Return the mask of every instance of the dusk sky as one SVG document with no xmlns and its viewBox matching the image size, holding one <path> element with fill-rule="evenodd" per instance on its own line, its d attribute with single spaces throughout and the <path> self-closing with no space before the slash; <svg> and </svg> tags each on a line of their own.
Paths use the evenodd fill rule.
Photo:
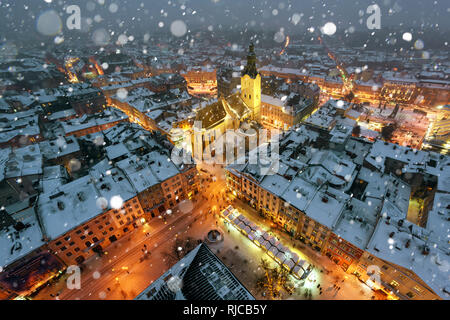
<svg viewBox="0 0 450 320">
<path fill-rule="evenodd" d="M 225 28 L 244 29 L 246 23 L 255 29 L 272 30 L 283 28 L 288 32 L 299 32 L 312 26 L 316 28 L 329 21 L 336 24 L 338 32 L 353 26 L 356 31 L 366 31 L 366 21 L 369 15 L 365 12 L 369 5 L 376 3 L 381 7 L 381 28 L 389 26 L 397 26 L 400 31 L 419 31 L 423 29 L 432 29 L 446 31 L 450 30 L 450 5 L 449 1 L 395 0 L 381 0 L 377 1 L 363 0 L 336 0 L 332 1 L 316 0 L 268 0 L 264 1 L 254 0 L 129 0 L 91 0 L 73 1 L 51 0 L 15 0 L 13 1 L 0 1 L 0 13 L 2 17 L 0 24 L 2 40 L 13 40 L 14 34 L 26 33 L 36 31 L 37 20 L 42 13 L 52 9 L 59 13 L 64 26 L 68 15 L 64 10 L 66 6 L 76 4 L 80 6 L 82 19 L 91 21 L 91 28 L 106 28 L 122 32 L 129 29 L 150 31 L 167 29 L 171 22 L 177 19 L 183 20 L 189 28 L 216 28 L 220 24 Z M 291 19 L 296 15 L 295 24 Z"/>
</svg>

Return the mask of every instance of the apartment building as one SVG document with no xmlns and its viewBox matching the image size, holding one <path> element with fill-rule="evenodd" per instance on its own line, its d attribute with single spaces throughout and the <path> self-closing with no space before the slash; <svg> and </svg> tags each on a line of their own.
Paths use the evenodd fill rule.
<svg viewBox="0 0 450 320">
<path fill-rule="evenodd" d="M 269 164 L 275 171 L 267 170 L 272 174 L 263 174 L 260 164 L 249 163 L 248 157 L 246 163 L 233 163 L 226 168 L 227 186 L 234 196 L 248 203 L 262 215 L 268 218 L 282 230 L 298 240 L 327 256 L 345 271 L 358 277 L 373 288 L 394 299 L 450 299 L 446 266 L 448 262 L 448 244 L 445 240 L 448 224 L 442 216 L 448 211 L 449 198 L 444 196 L 449 192 L 441 182 L 449 176 L 442 171 L 448 164 L 448 159 L 424 152 L 405 152 L 405 147 L 395 148 L 390 144 L 377 141 L 368 145 L 358 143 L 352 138 L 345 143 L 360 147 L 360 157 L 351 157 L 344 151 L 338 149 L 318 151 L 311 146 L 311 142 L 318 138 L 317 134 L 303 126 L 285 133 L 280 142 L 280 157 L 278 165 Z M 436 194 L 426 218 L 425 228 L 407 220 L 410 198 L 413 188 L 408 182 L 415 182 L 414 175 L 433 176 L 437 179 Z M 401 169 L 410 175 L 394 175 L 390 157 L 402 163 Z"/>
</svg>

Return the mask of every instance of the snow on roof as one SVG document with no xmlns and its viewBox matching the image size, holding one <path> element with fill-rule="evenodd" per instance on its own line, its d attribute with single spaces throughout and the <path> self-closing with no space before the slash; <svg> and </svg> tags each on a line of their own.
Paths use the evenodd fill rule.
<svg viewBox="0 0 450 320">
<path fill-rule="evenodd" d="M 266 103 L 271 105 L 280 107 L 284 107 L 287 99 L 285 100 L 263 94 L 261 94 L 261 102 Z"/>
<path fill-rule="evenodd" d="M 341 144 L 347 141 L 347 140 L 351 135 L 352 134 L 353 126 L 347 126 L 339 124 L 337 124 L 330 132 L 331 137 L 330 142 L 334 143 Z"/>
<path fill-rule="evenodd" d="M 298 69 L 288 68 L 284 68 L 276 67 L 272 65 L 268 65 L 263 67 L 262 67 L 258 70 L 262 73 L 267 72 L 274 72 L 282 74 L 290 74 L 302 76 L 306 76 L 310 73 L 306 72 L 302 72 L 302 70 Z"/>
<path fill-rule="evenodd" d="M 342 186 L 346 184 L 350 184 L 356 174 L 356 164 L 351 161 L 338 156 L 329 150 L 327 150 L 314 152 L 310 161 L 309 160 L 309 165 L 321 166 L 326 169 L 326 176 L 319 174 L 314 170 L 307 171 L 311 173 L 308 177 L 311 181 L 318 183 L 318 179 L 322 180 L 326 179 L 336 186 Z"/>
<path fill-rule="evenodd" d="M 116 170 L 105 176 L 96 178 L 90 174 L 59 187 L 51 192 L 41 194 L 39 198 L 38 211 L 42 221 L 46 234 L 50 239 L 54 239 L 90 220 L 103 212 L 106 208 L 102 207 L 103 203 L 98 199 L 102 197 L 109 203 L 113 196 L 120 196 L 124 202 L 132 198 L 136 195 L 132 187 L 126 179 Z"/>
<path fill-rule="evenodd" d="M 450 158 L 447 157 L 445 161 L 442 161 L 437 172 L 438 178 L 438 183 L 437 190 L 444 191 L 448 192 L 450 189 Z"/>
<path fill-rule="evenodd" d="M 128 119 L 128 116 L 116 109 L 107 116 L 105 112 L 105 116 L 101 116 L 97 115 L 93 116 L 84 116 L 80 118 L 70 119 L 72 120 L 61 121 L 61 124 L 66 134 L 93 127 L 100 125 L 119 121 L 124 119 Z"/>
<path fill-rule="evenodd" d="M 321 127 L 325 128 L 329 128 L 330 127 L 336 122 L 335 117 L 336 110 L 335 106 L 331 101 L 333 100 L 329 100 L 328 102 L 323 105 L 314 113 L 309 116 L 304 122 L 307 123 Z"/>
<path fill-rule="evenodd" d="M 2 181 L 5 177 L 4 172 L 5 174 L 5 167 L 10 157 L 11 149 L 11 147 L 7 147 L 9 148 L 2 149 L 2 152 L 0 152 L 0 181 Z"/>
<path fill-rule="evenodd" d="M 286 179 L 277 174 L 278 175 L 275 175 L 265 176 L 262 182 L 260 183 L 261 187 L 268 191 L 277 196 L 281 196 L 288 186 L 290 182 Z"/>
<path fill-rule="evenodd" d="M 12 109 L 10 105 L 3 99 L 5 98 L 0 98 L 0 110 L 3 111 L 10 111 L 8 110 Z"/>
<path fill-rule="evenodd" d="M 30 145 L 25 147 L 12 150 L 9 156 L 8 160 L 5 165 L 5 178 L 13 178 L 26 176 L 31 175 L 37 175 L 42 174 L 42 156 L 40 150 L 37 145 Z"/>
<path fill-rule="evenodd" d="M 441 193 L 439 192 L 435 194 L 434 199 L 433 206 L 432 210 L 428 212 L 426 230 L 433 230 L 431 237 L 433 241 L 437 243 L 443 248 L 448 248 L 449 241 L 450 227 L 450 193 Z"/>
<path fill-rule="evenodd" d="M 368 182 L 363 194 L 373 202 L 376 199 L 381 199 L 384 197 L 396 206 L 400 212 L 407 212 L 409 206 L 409 202 L 411 191 L 411 187 L 400 179 L 388 174 L 381 173 L 376 171 L 372 171 L 366 167 L 363 167 L 356 178 Z"/>
<path fill-rule="evenodd" d="M 39 147 L 41 152 L 45 159 L 55 159 L 67 155 L 80 151 L 80 147 L 78 142 L 76 138 L 72 136 L 59 136 L 57 139 L 47 140 L 39 143 Z"/>
<path fill-rule="evenodd" d="M 113 145 L 105 147 L 108 159 L 113 160 L 122 156 L 128 154 L 129 151 L 128 150 L 123 143 Z"/>
<path fill-rule="evenodd" d="M 374 143 L 370 152 L 366 158 L 368 162 L 381 171 L 384 171 L 384 164 L 386 158 L 390 158 L 401 162 L 413 164 L 423 164 L 428 162 L 429 156 L 427 152 L 419 150 L 412 149 L 407 147 L 401 146 L 394 144 L 378 140 L 374 142 Z"/>
<path fill-rule="evenodd" d="M 313 219 L 323 225 L 331 229 L 333 228 L 341 214 L 346 202 L 350 197 L 346 194 L 342 192 L 335 189 L 328 187 L 326 192 L 322 191 L 317 192 L 311 200 L 306 210 L 306 214 Z"/>
<path fill-rule="evenodd" d="M 52 114 L 47 116 L 48 119 L 52 121 L 55 120 L 62 119 L 60 118 L 65 118 L 73 116 L 77 115 L 76 114 L 75 110 L 71 109 L 66 109 L 68 110 L 64 110 L 52 113 Z"/>
<path fill-rule="evenodd" d="M 153 151 L 147 155 L 151 161 L 150 163 L 150 167 L 152 171 L 159 181 L 163 181 L 168 179 L 178 174 L 179 172 L 177 168 L 167 155 L 161 154 L 155 151 Z"/>
<path fill-rule="evenodd" d="M 44 167 L 43 173 L 42 184 L 43 192 L 46 193 L 51 192 L 57 188 L 58 187 L 64 184 L 65 180 L 68 176 L 67 175 L 66 169 L 62 166 L 58 165 L 54 166 L 48 166 Z"/>
<path fill-rule="evenodd" d="M 379 208 L 375 205 L 371 205 L 367 202 L 363 202 L 353 197 L 350 202 L 351 209 L 345 209 L 341 218 L 333 231 L 340 237 L 349 242 L 361 248 L 365 248 L 376 225 Z"/>
<path fill-rule="evenodd" d="M 421 239 L 426 232 L 421 228 L 405 220 L 402 227 L 399 227 L 396 220 L 391 219 L 388 225 L 385 218 L 380 219 L 373 235 L 368 245 L 367 250 L 372 254 L 382 259 L 410 270 L 416 274 L 438 295 L 444 299 L 450 299 L 450 294 L 443 292 L 444 287 L 449 285 L 450 258 L 447 254 L 448 248 L 445 252 L 429 243 Z M 409 226 L 413 227 L 413 236 L 409 230 Z M 427 256 L 423 254 L 425 246 L 428 253 Z"/>
<path fill-rule="evenodd" d="M 287 202 L 298 209 L 304 212 L 309 203 L 313 199 L 316 189 L 316 187 L 302 178 L 300 177 L 295 177 L 291 182 L 287 188 L 282 194 L 282 198 Z"/>
<path fill-rule="evenodd" d="M 33 212 L 30 213 L 22 221 L 25 225 L 27 227 L 19 231 L 17 231 L 11 226 L 6 229 L 0 230 L 0 249 L 0 266 L 4 268 L 8 265 L 32 252 L 34 250 L 44 245 L 43 236 L 36 217 Z M 32 211 L 35 209 L 31 208 L 27 209 Z"/>
</svg>

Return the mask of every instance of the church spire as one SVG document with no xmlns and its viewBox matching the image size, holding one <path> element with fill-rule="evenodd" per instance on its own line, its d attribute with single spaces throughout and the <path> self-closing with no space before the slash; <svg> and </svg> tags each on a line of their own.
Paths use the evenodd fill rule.
<svg viewBox="0 0 450 320">
<path fill-rule="evenodd" d="M 247 57 L 247 64 L 242 73 L 242 76 L 247 75 L 248 75 L 253 79 L 255 79 L 258 73 L 256 66 L 256 55 L 254 51 L 254 46 L 253 42 L 251 42 L 249 48 L 249 53 Z"/>
</svg>

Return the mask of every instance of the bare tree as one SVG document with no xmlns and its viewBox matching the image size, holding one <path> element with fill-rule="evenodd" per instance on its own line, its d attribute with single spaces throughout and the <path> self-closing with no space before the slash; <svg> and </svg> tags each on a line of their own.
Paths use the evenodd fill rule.
<svg viewBox="0 0 450 320">
<path fill-rule="evenodd" d="M 294 288 L 290 281 L 288 277 L 289 273 L 285 268 L 279 267 L 271 268 L 268 262 L 263 257 L 261 260 L 260 267 L 264 270 L 264 274 L 261 278 L 257 280 L 257 287 L 263 290 L 266 289 L 271 299 L 280 299 L 282 290 L 286 291 L 288 294 L 292 294 Z"/>
<path fill-rule="evenodd" d="M 163 255 L 166 261 L 166 264 L 170 267 L 177 263 L 181 259 L 198 245 L 198 241 L 191 237 L 184 238 L 176 238 L 173 244 L 168 251 L 164 252 Z"/>
</svg>

